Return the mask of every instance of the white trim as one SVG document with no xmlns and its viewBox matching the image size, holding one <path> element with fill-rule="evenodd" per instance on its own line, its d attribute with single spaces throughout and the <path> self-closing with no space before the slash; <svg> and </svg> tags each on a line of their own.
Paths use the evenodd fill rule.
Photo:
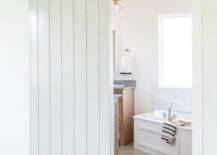
<svg viewBox="0 0 217 155">
<path fill-rule="evenodd" d="M 203 86 L 202 72 L 203 74 L 202 67 L 202 63 L 203 65 L 202 58 L 202 50 L 203 44 L 202 37 L 202 21 L 203 23 L 202 14 L 203 10 L 202 9 L 202 0 L 192 0 L 192 4 L 193 34 L 193 60 L 194 58 L 193 64 L 193 80 L 193 104 L 192 102 L 193 110 L 193 146 L 193 155 L 203 155 L 203 127 L 203 105 L 202 101 L 203 91 L 202 84 Z"/>
<path fill-rule="evenodd" d="M 38 25 L 38 16 L 37 9 L 38 1 L 36 0 L 30 0 L 30 35 L 29 33 L 30 37 L 30 155 L 38 155 L 39 153 L 39 142 L 38 131 L 39 133 L 38 126 L 38 104 L 39 100 L 38 95 L 38 46 L 37 41 L 38 37 L 37 33 Z"/>
<path fill-rule="evenodd" d="M 114 102 L 113 89 L 114 89 L 113 87 L 114 75 L 117 74 L 117 70 L 114 65 L 114 60 L 115 62 L 113 48 L 114 48 L 113 35 L 113 30 L 114 32 L 112 25 L 109 25 L 110 32 L 109 35 L 110 42 L 109 46 L 110 44 L 110 50 L 109 48 L 110 54 L 110 75 L 109 79 L 110 85 L 110 92 L 112 95 L 110 97 L 110 105 L 111 103 L 110 110 L 111 119 L 110 121 L 111 125 L 110 132 L 111 138 L 110 136 L 111 140 L 110 139 L 111 143 L 111 147 L 110 145 L 111 150 L 110 154 L 113 155 L 115 155 L 115 149 L 114 151 L 115 147 L 114 130 L 114 112 L 115 114 L 114 109 L 115 109 L 114 106 L 115 106 Z M 110 1 L 109 4 L 109 8 L 110 14 L 109 12 L 110 17 L 109 15 L 109 21 L 107 22 L 112 23 L 113 17 L 111 11 L 112 13 L 112 1 Z"/>
<path fill-rule="evenodd" d="M 158 90 L 192 90 L 192 88 L 186 88 L 182 87 L 184 88 L 180 87 L 159 87 L 155 89 Z"/>
<path fill-rule="evenodd" d="M 192 13 L 188 12 L 181 12 L 179 13 L 164 13 L 157 15 L 160 17 L 158 18 L 167 17 L 179 17 L 177 16 L 184 17 L 191 17 L 192 15 Z"/>
</svg>

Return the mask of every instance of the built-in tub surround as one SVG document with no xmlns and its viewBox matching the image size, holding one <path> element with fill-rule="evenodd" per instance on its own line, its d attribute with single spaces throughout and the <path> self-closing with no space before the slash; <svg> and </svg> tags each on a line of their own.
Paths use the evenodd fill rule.
<svg viewBox="0 0 217 155">
<path fill-rule="evenodd" d="M 177 126 L 177 131 L 175 143 L 172 145 L 166 143 L 161 139 L 162 127 L 163 124 L 166 119 L 164 119 L 163 114 L 168 111 L 155 111 L 151 113 L 142 114 L 134 116 L 134 147 L 139 150 L 143 151 L 150 154 L 159 155 L 192 155 L 192 129 L 191 125 L 185 126 Z M 190 121 L 191 121 L 191 117 L 192 117 L 190 113 L 176 113 L 178 119 L 184 119 Z"/>
</svg>

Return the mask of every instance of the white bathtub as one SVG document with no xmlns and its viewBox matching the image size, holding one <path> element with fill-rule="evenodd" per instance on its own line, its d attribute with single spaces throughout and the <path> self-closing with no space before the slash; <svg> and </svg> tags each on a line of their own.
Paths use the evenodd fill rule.
<svg viewBox="0 0 217 155">
<path fill-rule="evenodd" d="M 165 117 L 164 113 L 168 114 L 167 112 L 163 111 L 155 111 L 151 113 L 142 114 L 134 116 L 134 147 L 137 149 L 145 152 L 152 155 L 192 155 L 192 129 L 191 125 L 182 127 L 183 126 L 177 126 L 177 131 L 176 140 L 175 144 L 171 145 L 168 144 L 161 140 L 161 135 L 162 125 L 167 118 Z M 184 120 L 191 121 L 192 116 L 191 113 L 172 113 L 176 115 L 178 119 L 180 119 Z"/>
<path fill-rule="evenodd" d="M 151 113 L 147 113 L 134 116 L 134 118 L 140 119 L 143 120 L 158 122 L 158 123 L 163 124 L 168 118 L 168 112 L 166 111 L 160 110 L 156 110 Z M 184 120 L 188 122 L 192 122 L 192 113 L 174 112 L 173 111 L 172 115 L 176 115 L 176 118 L 180 120 Z M 191 130 L 192 128 L 191 126 L 187 126 L 181 127 L 183 126 L 176 126 L 179 128 L 190 130 L 189 129 Z M 167 117 L 164 117 L 165 116 Z"/>
</svg>

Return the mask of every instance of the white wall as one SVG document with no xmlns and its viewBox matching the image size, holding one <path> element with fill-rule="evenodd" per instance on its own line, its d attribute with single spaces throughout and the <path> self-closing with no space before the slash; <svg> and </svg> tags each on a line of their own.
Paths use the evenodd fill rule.
<svg viewBox="0 0 217 155">
<path fill-rule="evenodd" d="M 31 155 L 111 155 L 110 116 L 111 103 L 109 61 L 110 61 L 109 46 L 109 7 L 110 1 L 104 0 L 31 0 L 31 95 Z"/>
<path fill-rule="evenodd" d="M 202 0 L 202 26 L 202 62 L 201 60 L 202 65 L 200 69 L 202 69 L 201 72 L 202 78 L 200 82 L 202 83 L 202 109 L 203 135 L 204 133 L 203 142 L 203 155 L 205 155 L 216 154 L 217 150 L 216 151 L 217 137 L 216 131 L 217 129 L 217 120 L 214 118 L 217 118 L 217 111 L 216 113 L 217 105 L 217 72 L 215 68 L 217 65 L 217 43 L 216 45 L 217 39 L 217 10 L 215 6 L 217 5 L 217 1 L 209 0 Z"/>
<path fill-rule="evenodd" d="M 157 87 L 157 72 L 158 58 L 157 54 L 158 48 L 158 33 L 157 35 L 158 27 L 157 23 L 158 21 L 158 14 L 165 13 L 190 12 L 190 0 L 136 0 L 138 1 L 130 0 L 125 0 L 121 2 L 121 10 L 117 16 L 117 40 L 118 38 L 117 51 L 119 51 L 116 56 L 118 62 L 120 59 L 120 51 L 127 48 L 135 52 L 134 67 L 134 76 L 137 81 L 137 86 L 135 95 L 135 109 L 136 113 L 146 112 L 152 110 L 153 96 L 156 93 L 152 91 Z M 180 91 L 175 91 L 172 93 L 176 95 L 170 98 L 173 100 Z M 180 98 L 183 100 L 188 100 L 186 103 L 188 103 L 189 99 L 182 96 L 178 98 Z M 167 93 L 171 91 L 165 90 Z"/>
<path fill-rule="evenodd" d="M 194 129 L 193 136 L 193 145 L 192 152 L 193 150 L 193 155 L 205 155 L 203 152 L 203 145 L 204 147 L 203 140 L 203 90 L 203 85 L 202 87 L 203 81 L 202 83 L 203 77 L 203 71 L 202 67 L 203 65 L 202 61 L 203 55 L 202 50 L 203 44 L 203 40 L 202 35 L 203 37 L 202 30 L 202 26 L 203 28 L 202 21 L 203 17 L 202 16 L 203 12 L 202 5 L 202 0 L 192 0 L 192 5 L 193 33 L 193 84 L 193 89 L 192 93 L 193 97 L 193 105 L 192 103 L 193 109 L 193 131 Z"/>
<path fill-rule="evenodd" d="M 0 80 L 0 154 L 5 155 L 29 155 L 29 77 L 29 61 L 28 38 L 28 0 L 1 0 L 0 3 L 0 73 L 1 71 Z"/>
<path fill-rule="evenodd" d="M 216 154 L 216 150 L 217 136 L 216 132 L 217 128 L 217 122 L 215 118 L 217 117 L 216 108 L 217 110 L 217 97 L 216 93 L 217 87 L 217 73 L 214 68 L 217 64 L 216 60 L 217 58 L 217 43 L 216 45 L 217 37 L 217 24 L 216 19 L 217 15 L 217 11 L 215 6 L 217 5 L 217 1 L 209 0 L 193 0 L 194 37 L 194 74 L 193 105 L 193 112 L 194 122 L 193 126 L 195 130 L 194 129 L 193 136 L 193 155 L 205 155 Z"/>
</svg>

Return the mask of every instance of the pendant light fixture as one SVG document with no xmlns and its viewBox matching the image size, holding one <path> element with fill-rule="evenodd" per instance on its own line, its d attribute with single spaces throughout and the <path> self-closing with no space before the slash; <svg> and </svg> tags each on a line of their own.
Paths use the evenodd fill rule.
<svg viewBox="0 0 217 155">
<path fill-rule="evenodd" d="M 112 0 L 113 2 L 113 11 L 116 15 L 120 10 L 120 6 L 119 1 L 122 1 L 120 0 Z"/>
</svg>

